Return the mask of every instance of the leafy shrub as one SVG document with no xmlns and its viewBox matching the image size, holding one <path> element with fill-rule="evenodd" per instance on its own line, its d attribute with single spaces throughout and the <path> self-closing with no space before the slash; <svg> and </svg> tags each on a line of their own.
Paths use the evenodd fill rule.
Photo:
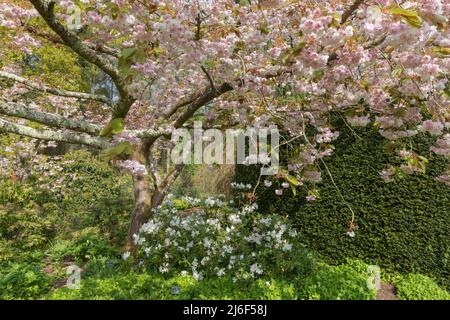
<svg viewBox="0 0 450 320">
<path fill-rule="evenodd" d="M 0 261 L 14 258 L 18 251 L 27 251 L 41 247 L 47 244 L 56 234 L 56 225 L 58 220 L 56 216 L 50 213 L 37 206 L 33 208 L 22 208 L 14 206 L 0 206 Z"/>
<path fill-rule="evenodd" d="M 0 205 L 14 205 L 22 207 L 31 207 L 36 204 L 43 204 L 47 202 L 51 201 L 51 196 L 48 191 L 39 187 L 39 183 L 34 179 L 30 179 L 26 181 L 22 182 L 14 182 L 11 178 L 7 177 L 0 177 Z"/>
<path fill-rule="evenodd" d="M 157 273 L 140 273 L 135 270 L 130 270 L 130 266 L 122 261 L 103 259 L 94 259 L 86 265 L 86 270 L 82 275 L 80 290 L 71 290 L 67 288 L 59 288 L 49 293 L 45 298 L 50 299 L 169 299 L 180 299 L 184 300 L 195 299 L 209 300 L 238 299 L 266 300 L 325 299 L 371 299 L 375 298 L 375 292 L 367 288 L 367 265 L 358 261 L 350 261 L 346 264 L 338 267 L 321 264 L 317 274 L 311 275 L 302 275 L 287 278 L 281 275 L 273 277 L 263 277 L 246 281 L 233 282 L 233 275 L 226 275 L 222 277 L 212 277 L 199 281 L 189 274 L 168 276 Z"/>
<path fill-rule="evenodd" d="M 50 278 L 44 273 L 39 265 L 34 265 L 13 263 L 8 265 L 2 265 L 0 272 L 0 299 L 8 300 L 9 299 L 34 299 L 39 297 L 50 289 Z"/>
<path fill-rule="evenodd" d="M 65 155 L 61 161 L 61 168 L 48 183 L 60 199 L 59 210 L 68 219 L 67 223 L 74 227 L 81 228 L 95 225 L 111 233 L 113 237 L 121 237 L 122 241 L 126 234 L 123 230 L 128 227 L 129 217 L 133 204 L 133 197 L 130 176 L 121 174 L 106 163 L 99 161 L 88 152 L 79 150 Z"/>
<path fill-rule="evenodd" d="M 59 239 L 48 249 L 47 254 L 56 261 L 74 261 L 80 263 L 86 262 L 92 259 L 100 257 L 119 257 L 120 255 L 119 251 L 109 243 L 107 239 L 95 228 L 86 228 L 79 232 L 72 233 L 72 238 L 67 240 Z"/>
<path fill-rule="evenodd" d="M 121 244 L 126 238 L 126 231 L 129 225 L 129 214 L 133 206 L 133 194 L 130 176 L 121 174 L 106 163 L 99 161 L 89 151 L 81 150 L 69 153 L 61 157 L 46 157 L 41 155 L 33 160 L 26 179 L 20 180 L 15 180 L 7 176 L 0 177 L 0 205 L 14 205 L 19 213 L 22 208 L 38 209 L 42 212 L 42 216 L 49 216 L 59 217 L 57 226 L 67 232 L 95 225 L 100 227 L 104 232 L 108 232 L 111 238 Z"/>
<path fill-rule="evenodd" d="M 296 196 L 287 188 L 282 197 L 275 195 L 273 188 L 266 188 L 262 183 L 257 192 L 257 202 L 261 213 L 277 213 L 283 216 L 288 216 L 299 233 L 298 240 L 321 255 L 326 262 L 333 264 L 342 264 L 348 258 L 360 259 L 387 269 L 404 273 L 418 272 L 435 276 L 439 281 L 450 290 L 450 239 L 448 231 L 450 229 L 449 208 L 450 188 L 434 179 L 444 171 L 448 163 L 445 159 L 430 152 L 431 139 L 423 134 L 414 137 L 411 142 L 417 153 L 430 159 L 426 174 L 417 174 L 389 183 L 384 183 L 379 174 L 388 162 L 398 161 L 389 153 L 390 145 L 376 130 L 353 129 L 354 133 L 341 122 L 336 122 L 336 126 L 340 128 L 341 136 L 336 142 L 336 152 L 325 160 L 337 186 L 345 199 L 345 203 L 324 169 L 322 175 L 323 183 L 318 186 L 319 196 L 317 200 L 309 202 L 304 199 L 308 194 L 308 186 L 298 187 Z M 236 166 L 236 183 L 253 183 L 258 180 L 259 170 L 256 166 Z M 356 214 L 356 223 L 358 227 L 353 238 L 346 234 L 351 216 L 346 203 L 350 204 Z M 282 164 L 288 156 L 288 150 L 281 150 Z"/>
<path fill-rule="evenodd" d="M 399 276 L 395 278 L 394 282 L 397 289 L 397 295 L 400 299 L 409 300 L 450 300 L 450 294 L 439 286 L 435 281 L 428 277 L 423 275 L 417 274 L 409 274 L 405 276 Z"/>
<path fill-rule="evenodd" d="M 209 277 L 220 277 L 233 274 L 234 281 L 281 274 L 307 273 L 309 262 L 307 254 L 295 241 L 297 234 L 284 219 L 278 216 L 262 216 L 254 211 L 256 207 L 247 207 L 240 211 L 233 210 L 226 208 L 221 200 L 209 198 L 204 201 L 204 209 L 199 211 L 181 211 L 174 207 L 170 199 L 154 213 L 149 221 L 142 226 L 140 234 L 135 236 L 135 242 L 139 245 L 141 258 L 145 261 L 150 269 L 166 274 L 174 275 L 181 274 L 190 274 L 199 280 Z"/>
<path fill-rule="evenodd" d="M 301 295 L 304 299 L 313 300 L 370 300 L 375 298 L 377 290 L 368 288 L 368 280 L 370 276 L 368 265 L 360 261 L 350 259 L 347 263 L 339 266 L 331 266 L 324 264 L 320 264 L 317 271 L 313 276 L 306 279 Z"/>
<path fill-rule="evenodd" d="M 225 276 L 221 278 L 210 278 L 200 281 L 189 275 L 184 276 L 180 275 L 165 278 L 162 274 L 127 272 L 114 272 L 105 277 L 94 276 L 87 278 L 82 278 L 80 290 L 72 290 L 65 288 L 57 289 L 51 292 L 46 298 L 51 299 L 162 299 L 167 300 L 180 299 L 184 300 L 193 299 L 209 300 L 214 299 L 256 299 L 261 300 L 298 299 L 297 290 L 294 282 L 279 278 L 266 278 L 248 282 L 233 283 L 232 276 Z"/>
</svg>

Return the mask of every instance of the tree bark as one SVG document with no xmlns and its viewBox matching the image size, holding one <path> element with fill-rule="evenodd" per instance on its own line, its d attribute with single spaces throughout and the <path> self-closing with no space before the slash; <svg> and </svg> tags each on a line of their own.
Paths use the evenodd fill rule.
<svg viewBox="0 0 450 320">
<path fill-rule="evenodd" d="M 133 236 L 138 233 L 140 228 L 145 222 L 149 217 L 151 212 L 152 206 L 152 202 L 151 193 L 148 176 L 146 175 L 133 175 L 133 181 L 135 200 L 135 205 L 130 226 L 129 235 L 128 248 L 134 251 L 135 247 Z"/>
</svg>

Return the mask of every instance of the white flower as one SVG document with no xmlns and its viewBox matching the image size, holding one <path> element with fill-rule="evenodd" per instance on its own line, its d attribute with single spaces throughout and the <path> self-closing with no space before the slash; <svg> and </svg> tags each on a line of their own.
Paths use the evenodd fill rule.
<svg viewBox="0 0 450 320">
<path fill-rule="evenodd" d="M 193 274 L 194 279 L 198 280 L 196 281 L 201 281 L 203 278 L 202 274 L 198 272 L 194 271 Z"/>
<path fill-rule="evenodd" d="M 123 254 L 122 256 L 123 260 L 127 260 L 130 256 L 132 254 L 128 251 L 124 253 Z"/>
<path fill-rule="evenodd" d="M 160 225 L 161 224 L 154 221 L 150 221 L 142 225 L 141 230 L 143 232 L 146 234 L 151 234 L 155 232 L 159 229 Z"/>
<path fill-rule="evenodd" d="M 260 244 L 263 237 L 263 236 L 257 233 L 253 233 L 249 236 L 245 237 L 245 241 L 246 239 L 248 242 L 257 243 L 255 244 Z"/>
<path fill-rule="evenodd" d="M 346 233 L 349 237 L 354 238 L 356 235 L 354 231 L 349 231 Z"/>
<path fill-rule="evenodd" d="M 146 239 L 145 238 L 141 238 L 139 235 L 135 234 L 133 236 L 133 241 L 135 244 L 136 245 L 143 245 L 141 244 L 145 243 Z"/>
<path fill-rule="evenodd" d="M 279 196 L 283 195 L 283 190 L 281 189 L 277 189 L 276 191 L 275 189 L 275 194 Z"/>
<path fill-rule="evenodd" d="M 292 244 L 286 243 L 283 245 L 283 251 L 290 251 L 292 248 Z"/>
<path fill-rule="evenodd" d="M 211 198 L 207 198 L 204 202 L 206 206 L 211 207 L 213 207 L 215 205 L 215 201 Z"/>
<path fill-rule="evenodd" d="M 232 182 L 231 185 L 231 187 L 235 189 L 242 190 L 251 189 L 252 187 L 252 185 L 251 184 L 247 184 Z"/>
<path fill-rule="evenodd" d="M 251 206 L 247 206 L 243 208 L 241 212 L 242 212 L 242 214 L 250 213 L 253 212 L 258 209 L 258 207 L 257 203 L 253 203 Z"/>
<path fill-rule="evenodd" d="M 237 214 L 233 214 L 229 216 L 229 221 L 233 224 L 237 224 L 241 223 L 241 220 Z"/>
<path fill-rule="evenodd" d="M 289 236 L 294 238 L 295 237 L 296 237 L 298 233 L 297 232 L 297 231 L 293 229 L 289 231 Z"/>
<path fill-rule="evenodd" d="M 264 186 L 267 187 L 271 187 L 272 186 L 272 182 L 268 180 L 264 180 Z"/>
<path fill-rule="evenodd" d="M 233 252 L 233 247 L 230 245 L 224 245 L 223 248 L 223 252 L 230 254 Z"/>
<path fill-rule="evenodd" d="M 211 246 L 211 240 L 207 239 L 209 238 L 204 238 L 203 241 L 203 243 L 206 248 L 210 248 Z"/>
<path fill-rule="evenodd" d="M 217 276 L 220 277 L 224 276 L 225 274 L 225 269 L 222 268 L 217 271 Z"/>
<path fill-rule="evenodd" d="M 168 266 L 168 264 L 166 263 L 164 264 L 163 265 L 159 267 L 159 271 L 162 273 L 167 273 L 169 271 Z"/>
<path fill-rule="evenodd" d="M 184 270 L 182 271 L 181 272 L 182 277 L 186 277 L 188 273 L 186 273 L 188 272 Z"/>
<path fill-rule="evenodd" d="M 250 266 L 250 271 L 251 273 L 255 273 L 260 275 L 263 274 L 263 270 L 262 270 L 260 265 L 256 263 L 255 263 Z"/>
<path fill-rule="evenodd" d="M 211 259 L 209 257 L 205 257 L 201 260 L 200 264 L 201 262 L 201 266 L 202 264 L 203 266 L 207 264 L 207 262 Z"/>
</svg>

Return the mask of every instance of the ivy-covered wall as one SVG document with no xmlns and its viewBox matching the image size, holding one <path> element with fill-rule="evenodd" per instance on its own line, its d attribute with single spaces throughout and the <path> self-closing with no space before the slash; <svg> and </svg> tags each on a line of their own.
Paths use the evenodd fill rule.
<svg viewBox="0 0 450 320">
<path fill-rule="evenodd" d="M 353 239 L 346 234 L 351 213 L 336 190 L 325 170 L 322 170 L 323 181 L 318 187 L 321 198 L 312 202 L 305 201 L 306 191 L 299 189 L 295 197 L 290 190 L 280 197 L 275 195 L 273 188 L 258 187 L 258 204 L 262 212 L 276 212 L 282 215 L 288 215 L 294 222 L 298 230 L 301 241 L 318 252 L 328 263 L 342 263 L 347 258 L 359 258 L 392 270 L 407 272 L 415 271 L 437 277 L 441 283 L 450 288 L 450 188 L 434 179 L 444 170 L 447 163 L 445 159 L 436 156 L 429 151 L 431 140 L 429 136 L 421 135 L 413 139 L 412 146 L 420 154 L 430 159 L 426 174 L 416 174 L 387 184 L 381 180 L 379 173 L 389 161 L 396 161 L 394 156 L 389 154 L 388 141 L 381 137 L 376 130 L 357 129 L 353 132 L 342 123 L 337 123 L 342 134 L 336 144 L 336 152 L 332 157 L 326 158 L 326 162 L 337 185 L 346 200 L 356 213 L 356 222 L 359 227 Z M 235 181 L 255 183 L 258 175 L 258 167 L 237 166 Z"/>
</svg>

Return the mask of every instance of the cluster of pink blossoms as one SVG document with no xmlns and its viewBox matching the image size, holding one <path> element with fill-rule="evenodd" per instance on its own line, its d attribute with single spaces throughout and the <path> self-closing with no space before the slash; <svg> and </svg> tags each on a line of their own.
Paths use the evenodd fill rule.
<svg viewBox="0 0 450 320">
<path fill-rule="evenodd" d="M 443 0 L 413 0 L 409 1 L 377 0 L 362 1 L 353 11 L 349 11 L 354 1 L 347 0 L 329 1 L 253 1 L 249 4 L 240 4 L 233 0 L 190 1 L 186 0 L 132 1 L 116 0 L 76 1 L 81 10 L 81 22 L 84 27 L 84 41 L 90 44 L 115 48 L 120 52 L 132 48 L 137 49 L 130 70 L 128 90 L 137 99 L 127 120 L 129 129 L 143 129 L 154 126 L 158 116 L 167 112 L 182 99 L 211 86 L 214 90 L 226 82 L 234 89 L 219 97 L 202 110 L 210 122 L 229 117 L 245 126 L 257 122 L 259 126 L 275 124 L 280 125 L 293 137 L 302 136 L 305 151 L 315 150 L 313 163 L 303 155 L 291 161 L 297 178 L 320 182 L 319 159 L 332 153 L 330 145 L 340 135 L 329 120 L 331 112 L 343 114 L 351 126 L 376 126 L 384 138 L 395 141 L 397 149 L 403 149 L 408 138 L 423 132 L 431 133 L 438 141 L 432 151 L 448 157 L 449 102 L 448 89 L 448 75 L 450 70 L 448 18 L 450 14 L 450 2 Z M 36 19 L 37 13 L 25 4 L 0 6 L 2 26 L 23 31 L 15 43 L 29 53 L 39 43 L 22 29 L 29 19 Z M 68 18 L 67 12 L 75 5 L 75 1 L 58 1 L 58 17 L 63 21 Z M 382 175 L 388 180 L 392 170 L 387 169 Z"/>
</svg>

